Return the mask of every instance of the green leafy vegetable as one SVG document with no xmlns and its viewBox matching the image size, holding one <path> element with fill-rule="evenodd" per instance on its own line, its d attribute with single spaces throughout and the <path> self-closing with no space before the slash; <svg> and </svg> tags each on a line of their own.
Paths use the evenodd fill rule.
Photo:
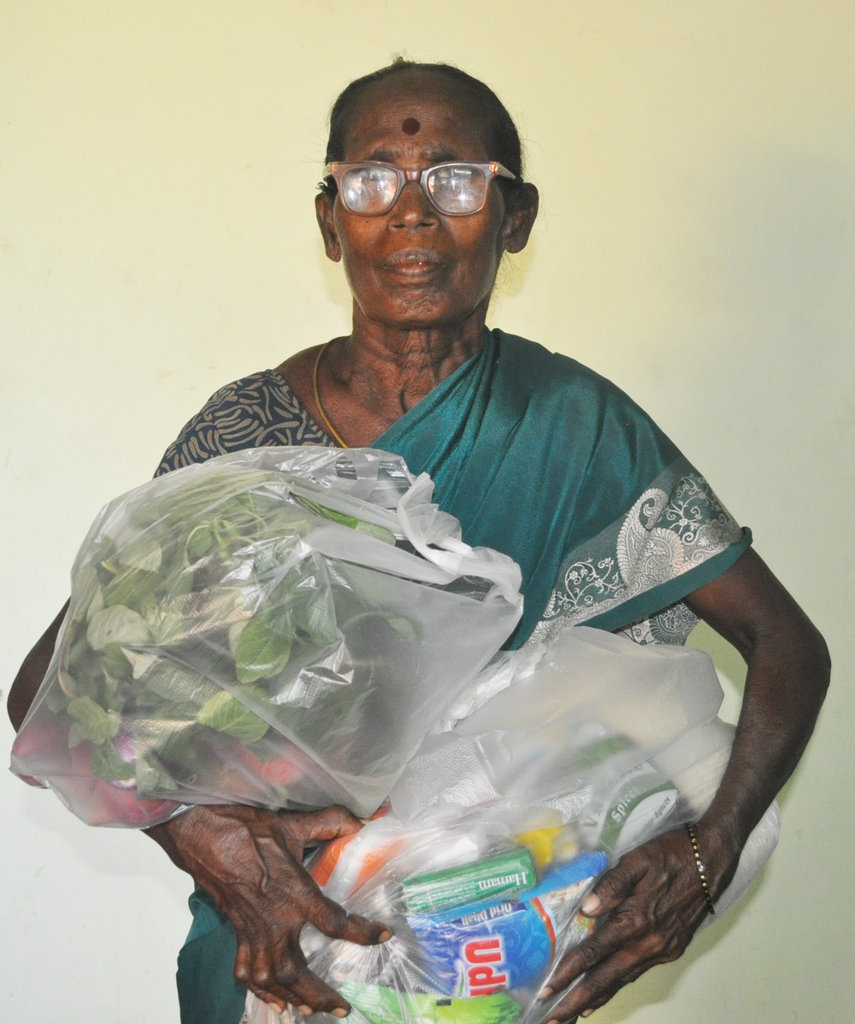
<svg viewBox="0 0 855 1024">
<path fill-rule="evenodd" d="M 293 639 L 293 633 L 289 624 L 287 609 L 281 606 L 261 611 L 241 627 L 234 650 L 237 679 L 242 683 L 246 684 L 274 676 L 281 672 L 289 661 Z"/>
<path fill-rule="evenodd" d="M 295 495 L 295 499 L 302 505 L 320 517 L 324 518 L 372 536 L 381 541 L 394 545 L 396 541 L 393 533 L 385 527 L 358 519 L 353 516 L 327 507 L 303 495 Z"/>
<path fill-rule="evenodd" d="M 145 620 L 139 613 L 124 605 L 115 605 L 103 608 L 92 616 L 87 629 L 87 641 L 93 650 L 100 651 L 112 644 L 140 645 L 148 643 L 151 639 L 151 631 Z"/>
<path fill-rule="evenodd" d="M 336 593 L 344 605 L 338 610 L 329 585 L 330 568 L 305 541 L 321 518 L 396 543 L 389 531 L 304 498 L 294 499 L 263 470 L 201 476 L 189 485 L 164 490 L 153 503 L 131 501 L 93 538 L 85 560 L 76 568 L 71 609 L 61 643 L 56 680 L 44 707 L 66 727 L 69 747 L 81 749 L 96 777 L 133 787 L 138 795 L 163 795 L 193 783 L 198 770 L 228 743 L 235 759 L 258 765 L 277 756 L 267 751 L 268 717 L 279 722 L 285 735 L 290 718 L 321 733 L 344 716 L 351 700 L 339 673 L 353 670 L 341 658 L 328 679 L 322 671 L 303 681 L 299 668 L 327 647 L 336 658 L 341 640 L 338 621 L 351 621 L 363 608 L 344 583 Z M 296 770 L 291 756 L 277 770 L 276 797 L 287 795 L 287 780 Z M 396 632 L 409 639 L 415 635 L 409 620 L 397 616 L 388 620 Z"/>
<path fill-rule="evenodd" d="M 246 742 L 251 742 L 262 738 L 269 727 L 265 721 L 226 691 L 219 691 L 204 704 L 198 715 L 198 721 L 203 725 Z"/>
<path fill-rule="evenodd" d="M 80 743 L 86 741 L 98 744 L 116 736 L 119 732 L 120 722 L 118 714 L 112 711 L 107 711 L 88 696 L 81 696 L 71 700 L 68 706 L 68 714 L 72 721 L 68 746 L 76 746 Z"/>
<path fill-rule="evenodd" d="M 90 763 L 93 774 L 100 778 L 115 781 L 123 781 L 133 779 L 135 772 L 134 765 L 127 762 L 120 758 L 112 741 L 107 741 L 93 747 Z"/>
<path fill-rule="evenodd" d="M 117 573 L 103 590 L 103 597 L 105 605 L 123 605 L 144 614 L 149 607 L 149 603 L 152 598 L 156 599 L 158 592 L 162 589 L 164 581 L 161 573 L 139 568 L 129 568 Z"/>
</svg>

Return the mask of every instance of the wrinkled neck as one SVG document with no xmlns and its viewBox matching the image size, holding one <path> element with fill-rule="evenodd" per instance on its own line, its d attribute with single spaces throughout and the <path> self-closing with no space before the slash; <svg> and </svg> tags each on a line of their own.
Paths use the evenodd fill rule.
<svg viewBox="0 0 855 1024">
<path fill-rule="evenodd" d="M 355 396 L 367 396 L 390 412 L 403 413 L 416 404 L 438 384 L 483 348 L 485 327 L 483 315 L 471 317 L 461 324 L 429 329 L 392 329 L 365 321 L 355 314 L 353 334 L 334 342 L 324 357 L 337 384 L 348 389 Z"/>
</svg>

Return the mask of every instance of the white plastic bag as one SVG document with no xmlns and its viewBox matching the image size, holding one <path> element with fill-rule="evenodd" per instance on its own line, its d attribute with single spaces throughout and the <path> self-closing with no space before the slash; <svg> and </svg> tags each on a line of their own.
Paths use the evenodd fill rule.
<svg viewBox="0 0 855 1024">
<path fill-rule="evenodd" d="M 499 655 L 455 700 L 404 770 L 390 795 L 390 813 L 371 822 L 354 837 L 332 844 L 311 867 L 324 892 L 350 910 L 391 924 L 394 937 L 380 946 L 366 947 L 326 939 L 307 927 L 304 946 L 310 968 L 352 1002 L 355 1024 L 527 1024 L 548 1018 L 549 1007 L 536 999 L 556 962 L 595 927 L 578 909 L 598 874 L 628 850 L 703 813 L 717 788 L 732 745 L 733 729 L 716 718 L 723 695 L 711 661 L 704 653 L 681 647 L 639 646 L 625 638 L 584 627 L 569 628 L 549 643 Z M 717 902 L 717 915 L 732 906 L 774 850 L 781 823 L 774 805 L 751 836 L 732 884 Z M 246 1004 L 245 1024 L 298 1024 L 302 1015 L 289 1009 L 283 1017 L 249 993 Z M 419 903 L 409 903 L 414 884 Z"/>
<path fill-rule="evenodd" d="M 224 456 L 162 476 L 111 502 L 97 517 L 73 565 L 71 603 L 48 673 L 13 747 L 13 771 L 51 786 L 76 814 L 91 824 L 150 825 L 190 804 L 234 802 L 276 807 L 343 804 L 362 817 L 375 810 L 444 707 L 498 649 L 520 618 L 519 568 L 504 554 L 463 544 L 457 521 L 434 506 L 429 478 L 412 479 L 401 459 L 375 450 L 340 451 L 323 448 L 259 448 Z"/>
<path fill-rule="evenodd" d="M 735 728 L 718 717 L 723 695 L 711 658 L 687 646 L 638 645 L 624 637 L 583 626 L 565 629 L 552 641 L 499 655 L 460 695 L 403 771 L 389 798 L 394 813 L 403 821 L 451 821 L 483 805 L 511 817 L 526 813 L 577 824 L 589 842 L 608 850 L 613 859 L 666 827 L 700 817 L 712 801 L 730 755 Z M 778 804 L 773 803 L 746 843 L 737 873 L 716 907 L 723 912 L 739 898 L 772 854 L 781 832 Z M 615 812 L 627 798 L 632 804 Z M 652 798 L 644 801 L 645 785 Z"/>
</svg>

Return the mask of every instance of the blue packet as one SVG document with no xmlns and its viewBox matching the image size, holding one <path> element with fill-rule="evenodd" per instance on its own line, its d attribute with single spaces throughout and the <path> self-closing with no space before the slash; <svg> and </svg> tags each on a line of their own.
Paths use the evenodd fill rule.
<svg viewBox="0 0 855 1024">
<path fill-rule="evenodd" d="M 569 924 L 591 882 L 607 865 L 607 855 L 601 852 L 588 852 L 552 871 L 537 885 L 515 899 L 465 905 L 437 913 L 408 915 L 407 920 L 423 955 L 423 968 L 439 992 L 449 996 L 472 997 L 539 985 L 549 968 L 563 927 Z"/>
</svg>

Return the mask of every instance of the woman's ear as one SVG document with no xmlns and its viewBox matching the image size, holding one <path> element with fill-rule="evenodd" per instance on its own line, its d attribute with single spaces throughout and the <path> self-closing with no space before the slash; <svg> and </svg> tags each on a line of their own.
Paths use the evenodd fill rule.
<svg viewBox="0 0 855 1024">
<path fill-rule="evenodd" d="M 502 235 L 504 250 L 511 253 L 520 252 L 526 245 L 537 215 L 539 204 L 539 196 L 536 187 L 529 183 L 524 183 L 520 189 L 514 192 L 512 197 L 508 201 Z"/>
<path fill-rule="evenodd" d="M 315 198 L 316 217 L 321 232 L 327 257 L 334 262 L 340 262 L 342 254 L 334 219 L 334 205 L 335 197 L 326 192 L 319 192 Z"/>
</svg>

